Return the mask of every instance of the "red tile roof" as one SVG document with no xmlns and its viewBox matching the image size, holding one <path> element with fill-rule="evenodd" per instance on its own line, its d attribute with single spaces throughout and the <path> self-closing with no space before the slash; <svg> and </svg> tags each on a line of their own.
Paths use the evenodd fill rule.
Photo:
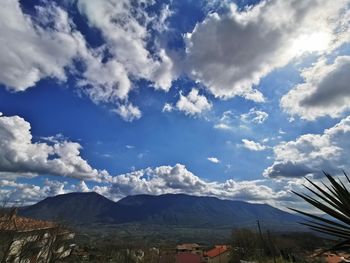
<svg viewBox="0 0 350 263">
<path fill-rule="evenodd" d="M 327 254 L 327 263 L 335 263 L 350 262 L 350 261 L 349 261 L 345 259 L 344 258 L 344 257 L 337 255 L 333 254 L 329 254 L 328 256 Z"/>
<path fill-rule="evenodd" d="M 15 215 L 11 216 L 7 214 L 0 215 L 0 231 L 10 231 L 23 232 L 36 230 L 45 229 L 49 229 L 57 227 L 57 224 L 51 222 L 39 220 L 23 217 L 19 217 Z"/>
<path fill-rule="evenodd" d="M 205 255 L 211 258 L 213 258 L 221 254 L 226 252 L 228 250 L 228 246 L 224 245 L 220 246 L 214 246 L 216 247 L 206 252 Z"/>
<path fill-rule="evenodd" d="M 199 255 L 190 253 L 180 253 L 176 255 L 176 263 L 201 263 L 201 257 Z"/>
</svg>

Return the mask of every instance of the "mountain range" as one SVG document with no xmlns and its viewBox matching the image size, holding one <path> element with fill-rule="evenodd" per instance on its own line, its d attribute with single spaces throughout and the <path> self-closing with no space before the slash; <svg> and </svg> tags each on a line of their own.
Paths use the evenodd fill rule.
<svg viewBox="0 0 350 263">
<path fill-rule="evenodd" d="M 47 198 L 31 206 L 24 207 L 20 209 L 20 215 L 44 220 L 60 221 L 74 225 L 106 224 L 110 225 L 133 224 L 169 226 L 173 226 L 191 228 L 224 228 L 255 227 L 258 220 L 264 227 L 282 231 L 295 231 L 303 229 L 298 223 L 303 220 L 301 217 L 278 209 L 266 204 L 255 204 L 242 201 L 224 200 L 213 197 L 201 197 L 182 194 L 166 194 L 157 196 L 147 195 L 140 195 L 128 196 L 116 202 L 114 202 L 94 192 L 88 193 L 70 193 Z"/>
</svg>

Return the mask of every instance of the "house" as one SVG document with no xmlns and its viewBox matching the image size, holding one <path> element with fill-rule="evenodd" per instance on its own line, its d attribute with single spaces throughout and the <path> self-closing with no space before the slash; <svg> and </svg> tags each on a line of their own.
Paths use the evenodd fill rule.
<svg viewBox="0 0 350 263">
<path fill-rule="evenodd" d="M 186 243 L 178 245 L 177 244 L 176 249 L 177 253 L 186 252 L 190 252 L 197 251 L 201 249 L 201 246 L 195 243 Z"/>
<path fill-rule="evenodd" d="M 204 255 L 206 262 L 211 263 L 228 263 L 230 259 L 230 251 L 229 246 L 225 245 L 217 245 L 212 249 L 210 250 L 205 252 Z"/>
<path fill-rule="evenodd" d="M 202 257 L 199 255 L 193 253 L 187 252 L 183 252 L 175 255 L 175 263 L 203 263 Z"/>
<path fill-rule="evenodd" d="M 73 247 L 70 241 L 75 237 L 73 233 L 52 222 L 38 220 L 17 216 L 15 209 L 9 212 L 0 214 L 0 262 L 47 262 L 64 258 L 70 255 Z"/>
<path fill-rule="evenodd" d="M 186 244 L 181 244 L 176 247 L 176 253 L 178 254 L 185 253 L 189 253 L 199 255 L 201 257 L 203 257 L 203 250 L 201 246 L 195 243 L 184 243 Z"/>
</svg>

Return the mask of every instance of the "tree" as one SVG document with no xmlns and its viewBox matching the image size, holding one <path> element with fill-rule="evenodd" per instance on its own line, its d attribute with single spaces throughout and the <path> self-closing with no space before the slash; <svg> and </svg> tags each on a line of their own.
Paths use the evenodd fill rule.
<svg viewBox="0 0 350 263">
<path fill-rule="evenodd" d="M 345 185 L 339 178 L 336 179 L 326 172 L 323 172 L 330 184 L 329 186 L 321 181 L 322 187 L 313 182 L 307 178 L 305 179 L 313 186 L 310 187 L 303 185 L 308 191 L 315 196 L 312 196 L 308 194 L 293 192 L 311 205 L 330 216 L 333 219 L 329 219 L 296 209 L 290 208 L 290 209 L 311 219 L 304 222 L 302 224 L 314 230 L 331 236 L 340 239 L 334 246 L 327 250 L 335 250 L 350 249 L 350 193 L 348 189 L 350 189 L 350 179 L 344 171 L 346 181 Z"/>
<path fill-rule="evenodd" d="M 243 229 L 235 229 L 232 233 L 232 247 L 234 248 L 231 254 L 233 260 L 239 262 L 239 259 L 243 259 L 247 260 L 249 259 L 253 259 L 258 256 L 260 256 L 262 250 L 261 245 L 259 234 L 255 232 L 250 229 L 246 229 L 242 228 Z"/>
</svg>

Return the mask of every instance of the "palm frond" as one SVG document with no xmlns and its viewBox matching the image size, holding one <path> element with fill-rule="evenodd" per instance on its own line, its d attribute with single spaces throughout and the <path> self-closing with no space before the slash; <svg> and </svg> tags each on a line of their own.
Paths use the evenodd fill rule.
<svg viewBox="0 0 350 263">
<path fill-rule="evenodd" d="M 343 170 L 344 175 L 347 180 L 344 184 L 339 178 L 335 178 L 328 173 L 323 172 L 329 183 L 329 186 L 322 182 L 322 186 L 319 185 L 307 178 L 305 179 L 310 183 L 311 187 L 303 185 L 313 196 L 303 193 L 292 192 L 322 212 L 334 219 L 329 219 L 296 209 L 290 207 L 290 209 L 311 219 L 300 223 L 313 230 L 325 234 L 342 239 L 342 240 L 332 247 L 326 250 L 337 250 L 350 247 L 350 193 L 348 189 L 350 189 L 350 179 Z"/>
</svg>

